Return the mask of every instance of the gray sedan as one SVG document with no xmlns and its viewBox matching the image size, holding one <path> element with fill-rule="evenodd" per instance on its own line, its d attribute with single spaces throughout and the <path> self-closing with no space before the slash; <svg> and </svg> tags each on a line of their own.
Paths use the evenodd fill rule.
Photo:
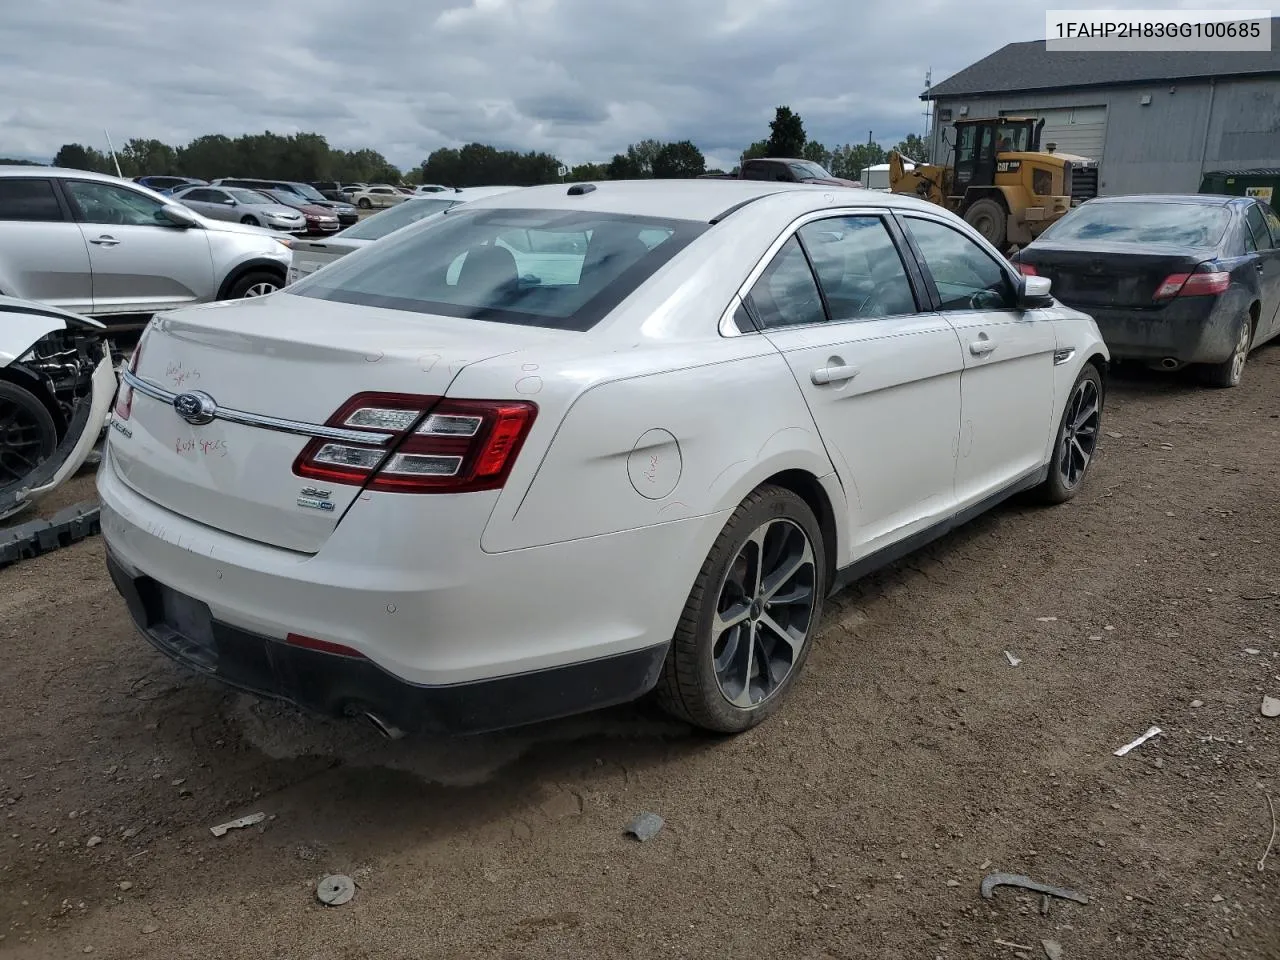
<svg viewBox="0 0 1280 960">
<path fill-rule="evenodd" d="M 254 190 L 234 187 L 198 186 L 173 192 L 173 198 L 198 213 L 211 218 L 233 221 L 293 233 L 304 233 L 308 230 L 306 220 L 302 213 Z"/>
</svg>

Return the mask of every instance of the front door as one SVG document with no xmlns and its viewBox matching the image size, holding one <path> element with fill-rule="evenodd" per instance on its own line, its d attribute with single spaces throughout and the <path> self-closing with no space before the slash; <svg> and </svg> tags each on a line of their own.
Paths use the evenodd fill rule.
<svg viewBox="0 0 1280 960">
<path fill-rule="evenodd" d="M 928 214 L 912 214 L 902 218 L 937 294 L 940 313 L 959 335 L 964 365 L 962 384 L 962 417 L 956 478 L 956 497 L 960 509 L 1001 492 L 1038 470 L 1046 461 L 1054 428 L 1054 359 L 1056 340 L 1053 324 L 1038 310 L 1024 311 L 1017 306 L 1018 281 L 1006 261 L 960 229 Z"/>
<path fill-rule="evenodd" d="M 216 294 L 210 249 L 204 229 L 178 227 L 162 216 L 162 202 L 123 186 L 100 181 L 63 180 L 64 185 L 88 245 L 93 274 L 93 301 L 95 314 L 147 313 L 191 303 L 214 300 Z"/>
<path fill-rule="evenodd" d="M 1260 276 L 1261 306 L 1254 343 L 1260 343 L 1280 332 L 1280 222 L 1267 204 L 1257 203 L 1250 206 L 1246 214 L 1246 227 L 1256 248 L 1257 268 Z"/>
<path fill-rule="evenodd" d="M 789 364 L 846 491 L 854 534 L 851 561 L 947 518 L 954 507 L 955 450 L 959 426 L 962 359 L 956 334 L 941 315 L 920 311 L 887 214 L 858 213 L 810 221 L 788 240 L 748 294 L 748 310 Z"/>
</svg>

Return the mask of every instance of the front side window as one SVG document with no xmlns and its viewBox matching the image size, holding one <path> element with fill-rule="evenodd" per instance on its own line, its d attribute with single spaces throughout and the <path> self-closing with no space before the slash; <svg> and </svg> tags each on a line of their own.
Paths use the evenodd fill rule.
<svg viewBox="0 0 1280 960">
<path fill-rule="evenodd" d="M 332 301 L 477 320 L 576 330 L 588 330 L 710 225 L 698 222 L 616 214 L 558 210 L 487 209 L 455 211 L 388 238 L 289 287 L 294 294 Z M 667 239 L 649 245 L 661 234 Z"/>
<path fill-rule="evenodd" d="M 1247 230 L 1252 234 L 1255 250 L 1268 250 L 1273 248 L 1274 244 L 1266 222 L 1260 208 L 1256 205 L 1250 205 L 1246 214 L 1246 222 Z"/>
<path fill-rule="evenodd" d="M 37 222 L 62 221 L 63 215 L 50 180 L 31 178 L 0 179 L 0 220 Z"/>
<path fill-rule="evenodd" d="M 811 258 L 834 321 L 875 318 L 914 313 L 918 309 L 903 262 L 883 220 L 877 215 L 839 217 L 811 222 L 800 229 L 799 233 Z"/>
<path fill-rule="evenodd" d="M 169 223 L 163 212 L 163 203 L 123 187 L 108 183 L 68 180 L 64 184 L 79 208 L 84 222 L 96 224 L 153 226 L 165 225 Z"/>
<path fill-rule="evenodd" d="M 806 256 L 797 238 L 789 238 L 753 286 L 747 298 L 749 307 L 763 328 L 772 329 L 821 323 L 827 322 L 827 317 L 817 283 Z"/>
<path fill-rule="evenodd" d="M 983 248 L 959 231 L 935 221 L 909 217 L 907 223 L 940 296 L 942 310 L 951 311 L 1012 309 L 1016 303 L 1016 292 L 1009 276 Z"/>
</svg>

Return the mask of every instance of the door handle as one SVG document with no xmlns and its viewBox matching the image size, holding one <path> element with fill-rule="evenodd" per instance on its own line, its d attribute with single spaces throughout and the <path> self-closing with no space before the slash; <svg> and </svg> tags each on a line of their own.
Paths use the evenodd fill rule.
<svg viewBox="0 0 1280 960">
<path fill-rule="evenodd" d="M 89 240 L 89 242 L 97 245 L 108 246 L 112 246 L 117 245 L 120 241 L 109 235 L 103 235 L 97 238 Z"/>
<path fill-rule="evenodd" d="M 816 385 L 824 385 L 845 382 L 857 376 L 860 371 L 856 366 L 839 363 L 835 363 L 821 368 L 816 369 L 811 372 L 811 380 Z"/>
<path fill-rule="evenodd" d="M 971 341 L 969 344 L 969 351 L 975 356 L 984 356 L 993 352 L 996 348 L 996 342 L 984 339 L 983 340 Z"/>
</svg>

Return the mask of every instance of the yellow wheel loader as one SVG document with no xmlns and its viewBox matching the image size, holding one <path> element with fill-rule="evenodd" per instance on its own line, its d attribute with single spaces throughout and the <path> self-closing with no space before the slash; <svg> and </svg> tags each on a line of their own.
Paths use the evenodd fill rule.
<svg viewBox="0 0 1280 960">
<path fill-rule="evenodd" d="M 1097 162 L 1088 158 L 1056 152 L 1056 144 L 1050 142 L 1044 152 L 1039 147 L 1044 120 L 1019 116 L 956 121 L 952 156 L 947 164 L 917 164 L 909 171 L 897 150 L 889 153 L 891 192 L 915 195 L 945 207 L 961 216 L 1002 252 L 1009 253 L 1026 244 L 1078 204 L 1097 195 Z"/>
</svg>

